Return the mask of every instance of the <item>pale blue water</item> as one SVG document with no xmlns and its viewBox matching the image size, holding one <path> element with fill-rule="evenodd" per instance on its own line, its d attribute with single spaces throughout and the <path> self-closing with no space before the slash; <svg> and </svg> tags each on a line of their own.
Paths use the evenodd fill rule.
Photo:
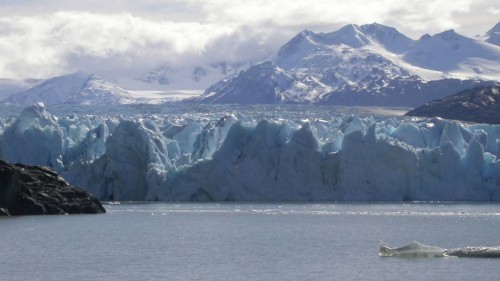
<svg viewBox="0 0 500 281">
<path fill-rule="evenodd" d="M 0 218 L 0 280 L 394 280 L 496 280 L 500 274 L 500 259 L 446 258 L 413 259 L 407 258 L 383 258 L 378 256 L 378 245 L 380 240 L 398 247 L 413 240 L 445 248 L 453 248 L 473 245 L 500 246 L 500 206 L 493 204 L 178 204 L 158 203 L 154 204 L 133 204 L 107 205 L 108 215 L 40 216 Z"/>
</svg>

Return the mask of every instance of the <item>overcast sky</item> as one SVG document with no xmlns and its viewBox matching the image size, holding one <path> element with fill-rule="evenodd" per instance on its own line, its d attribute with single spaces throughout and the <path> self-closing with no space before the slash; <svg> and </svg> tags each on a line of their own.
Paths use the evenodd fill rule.
<svg viewBox="0 0 500 281">
<path fill-rule="evenodd" d="M 163 63 L 185 65 L 219 61 L 237 61 L 263 57 L 276 50 L 294 35 L 304 29 L 320 32 L 333 31 L 348 23 L 362 24 L 376 22 L 394 27 L 408 36 L 417 39 L 425 33 L 433 34 L 452 28 L 464 35 L 472 37 L 484 33 L 500 21 L 500 0 L 423 0 L 413 1 L 391 0 L 317 0 L 313 1 L 291 0 L 146 0 L 0 0 L 0 78 L 44 78 L 79 70 L 83 70 L 106 76 L 119 75 L 137 75 Z"/>
</svg>

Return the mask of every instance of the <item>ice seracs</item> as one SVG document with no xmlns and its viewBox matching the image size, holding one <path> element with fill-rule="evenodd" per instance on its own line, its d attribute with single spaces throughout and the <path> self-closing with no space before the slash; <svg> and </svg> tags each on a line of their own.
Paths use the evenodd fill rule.
<svg viewBox="0 0 500 281">
<path fill-rule="evenodd" d="M 76 167 L 65 174 L 83 186 L 87 186 L 91 192 L 102 198 L 113 201 L 132 200 L 138 201 L 147 200 L 157 200 L 160 192 L 159 187 L 165 180 L 165 172 L 172 169 L 169 157 L 180 153 L 180 148 L 176 146 L 174 141 L 170 141 L 163 137 L 156 123 L 151 120 L 137 121 L 123 120 L 106 142 L 106 152 L 89 166 L 78 162 Z M 97 174 L 101 176 L 95 178 Z"/>
<path fill-rule="evenodd" d="M 330 200 L 347 201 L 456 200 L 481 201 L 500 200 L 500 164 L 499 125 L 468 124 L 436 118 L 394 117 L 387 120 L 355 116 L 336 115 L 329 120 L 291 120 L 283 116 L 279 119 L 255 119 L 239 114 L 230 114 L 221 117 L 216 112 L 208 117 L 175 120 L 169 115 L 146 115 L 126 117 L 68 116 L 54 117 L 40 103 L 26 109 L 15 121 L 2 123 L 3 131 L 0 138 L 0 157 L 10 161 L 50 166 L 59 172 L 71 183 L 85 187 L 102 200 L 165 200 L 198 201 L 213 200 L 270 201 L 323 201 Z"/>
<path fill-rule="evenodd" d="M 0 140 L 1 154 L 4 159 L 11 162 L 44 165 L 59 169 L 63 167 L 63 157 L 64 151 L 63 140 L 65 137 L 64 131 L 58 129 L 58 125 L 57 118 L 47 112 L 43 103 L 39 102 L 30 107 L 24 109 L 15 122 L 5 129 Z"/>
</svg>

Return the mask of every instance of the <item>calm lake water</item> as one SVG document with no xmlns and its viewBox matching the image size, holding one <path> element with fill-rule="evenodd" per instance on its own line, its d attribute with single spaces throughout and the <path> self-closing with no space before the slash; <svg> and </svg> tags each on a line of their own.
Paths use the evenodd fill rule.
<svg viewBox="0 0 500 281">
<path fill-rule="evenodd" d="M 151 204 L 132 204 L 106 205 L 108 213 L 104 215 L 40 216 L 0 218 L 0 280 L 240 280 L 496 280 L 500 274 L 500 259 L 448 258 L 384 258 L 377 255 L 380 240 L 395 246 L 402 246 L 413 240 L 445 248 L 454 248 L 474 245 L 493 246 L 500 245 L 500 205 L 490 204 L 230 204 L 190 204 L 157 203 Z"/>
</svg>

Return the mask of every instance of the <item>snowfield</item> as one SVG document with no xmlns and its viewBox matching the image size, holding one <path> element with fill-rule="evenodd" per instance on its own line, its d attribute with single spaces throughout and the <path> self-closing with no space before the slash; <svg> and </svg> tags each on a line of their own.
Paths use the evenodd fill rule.
<svg viewBox="0 0 500 281">
<path fill-rule="evenodd" d="M 82 115 L 72 114 L 55 117 L 40 103 L 24 109 L 16 118 L 2 117 L 0 123 L 0 156 L 8 161 L 51 166 L 59 172 L 71 183 L 85 188 L 103 200 L 256 201 L 317 201 L 336 200 L 340 201 L 441 200 L 500 200 L 500 126 L 469 124 L 435 118 L 423 119 L 395 116 L 369 115 L 374 112 L 387 113 L 379 108 L 371 112 L 361 109 L 331 111 L 331 107 L 309 111 L 307 107 L 283 107 L 248 106 L 235 109 L 221 107 L 175 108 L 166 113 L 112 115 L 112 112 L 126 112 L 131 108 L 112 108 L 97 115 Z M 154 112 L 160 108 L 150 107 L 149 111 Z M 141 107 L 140 112 L 148 111 Z"/>
</svg>

